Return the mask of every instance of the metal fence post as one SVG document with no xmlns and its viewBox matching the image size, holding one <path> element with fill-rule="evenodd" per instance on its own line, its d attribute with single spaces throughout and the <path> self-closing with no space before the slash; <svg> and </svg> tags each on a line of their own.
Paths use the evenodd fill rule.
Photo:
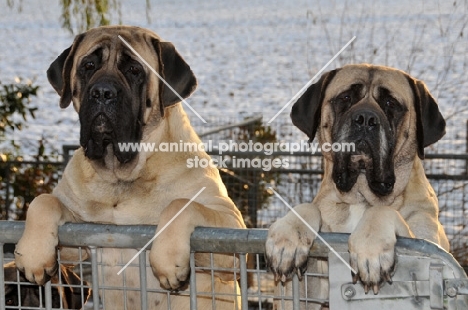
<svg viewBox="0 0 468 310">
<path fill-rule="evenodd" d="M 299 293 L 300 295 L 299 286 L 299 280 L 297 274 L 294 274 L 292 280 L 292 285 L 293 309 L 295 310 L 299 310 L 300 304 L 300 298 Z"/>
<path fill-rule="evenodd" d="M 91 254 L 92 278 L 93 302 L 93 309 L 96 310 L 100 310 L 99 286 L 98 284 L 99 282 L 98 274 L 97 255 L 97 248 L 93 246 L 89 247 Z"/>
<path fill-rule="evenodd" d="M 146 268 L 146 251 L 144 251 L 140 253 L 139 257 L 139 261 L 140 281 L 140 291 L 141 305 L 141 309 L 148 309 L 147 302 L 147 281 Z"/>
<path fill-rule="evenodd" d="M 52 310 L 52 294 L 51 281 L 49 280 L 44 284 L 45 298 L 45 306 L 46 310 Z"/>
<path fill-rule="evenodd" d="M 239 254 L 240 262 L 240 279 L 241 299 L 241 309 L 244 310 L 248 310 L 248 291 L 247 274 L 247 270 L 246 253 L 241 253 L 243 254 Z"/>
<path fill-rule="evenodd" d="M 190 256 L 190 310 L 197 310 L 197 295 L 196 280 L 195 259 L 195 253 L 191 251 Z"/>
<path fill-rule="evenodd" d="M 0 270 L 0 310 L 5 310 L 5 284 L 4 286 L 5 279 L 3 267 L 1 272 Z M 4 261 L 4 243 L 0 243 L 0 265 L 3 266 L 5 262 Z"/>
</svg>

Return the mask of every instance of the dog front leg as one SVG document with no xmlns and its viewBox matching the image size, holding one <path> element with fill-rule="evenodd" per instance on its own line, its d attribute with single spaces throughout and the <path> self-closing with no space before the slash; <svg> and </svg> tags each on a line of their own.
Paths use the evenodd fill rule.
<svg viewBox="0 0 468 310">
<path fill-rule="evenodd" d="M 224 211 L 215 210 L 196 202 L 192 202 L 188 205 L 189 199 L 177 199 L 172 202 L 162 211 L 156 234 L 159 236 L 154 240 L 150 254 L 150 262 L 154 273 L 159 280 L 162 287 L 174 290 L 180 288 L 188 278 L 190 270 L 189 264 L 190 252 L 190 237 L 195 228 L 200 226 L 207 227 L 224 227 L 245 228 L 240 216 L 228 209 Z M 230 268 L 234 267 L 234 255 L 230 254 L 214 254 L 214 266 L 221 267 Z M 197 253 L 195 262 L 197 266 L 210 266 L 210 254 L 201 254 Z M 228 276 L 218 273 L 216 275 L 223 280 L 230 281 L 235 280 L 230 273 Z M 178 213 L 186 206 L 186 207 L 179 215 Z"/>
<path fill-rule="evenodd" d="M 68 215 L 58 198 L 50 194 L 42 194 L 34 199 L 31 203 L 28 210 L 24 232 L 15 249 L 15 260 L 17 268 L 24 273 L 27 279 L 31 282 L 42 285 L 54 275 L 57 271 L 58 266 L 56 258 L 56 248 L 58 244 L 58 227 L 67 221 L 65 214 Z"/>
<path fill-rule="evenodd" d="M 296 272 L 301 279 L 307 268 L 308 257 L 310 249 L 316 237 L 315 233 L 301 221 L 299 217 L 291 211 L 282 218 L 273 223 L 269 229 L 266 245 L 266 258 L 269 266 L 275 275 L 276 279 L 284 282 L 291 277 Z M 321 225 L 321 217 L 319 209 L 313 204 L 300 204 L 293 209 L 318 233 Z"/>
<path fill-rule="evenodd" d="M 366 294 L 371 287 L 376 295 L 378 293 L 380 285 L 385 281 L 391 282 L 391 276 L 394 268 L 395 258 L 395 252 L 396 236 L 408 237 L 415 238 L 413 233 L 399 212 L 389 207 L 371 207 L 365 211 L 355 230 L 351 234 L 348 243 L 350 255 L 350 261 L 351 267 L 358 273 L 352 276 L 355 284 L 359 278 L 364 286 Z"/>
</svg>

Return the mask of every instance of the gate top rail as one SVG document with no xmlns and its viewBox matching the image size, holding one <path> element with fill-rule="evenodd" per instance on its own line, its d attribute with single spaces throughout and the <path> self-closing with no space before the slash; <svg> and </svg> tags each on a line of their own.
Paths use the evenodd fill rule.
<svg viewBox="0 0 468 310">
<path fill-rule="evenodd" d="M 63 246 L 78 247 L 86 247 L 90 246 L 120 248 L 142 248 L 154 236 L 157 226 L 149 225 L 117 225 L 86 223 L 67 223 L 59 227 L 59 244 Z M 227 253 L 264 253 L 268 229 L 235 229 L 219 228 L 197 227 L 191 237 L 191 247 L 193 251 L 200 252 Z M 454 272 L 456 277 L 466 277 L 465 271 L 450 254 L 434 243 L 425 240 L 397 237 L 396 252 L 404 255 L 419 256 L 443 260 Z M 24 221 L 0 221 L 0 244 L 11 243 L 17 243 L 23 234 L 24 228 Z M 320 235 L 339 252 L 347 252 L 349 234 L 335 233 L 321 233 Z M 318 239 L 316 239 L 310 253 L 315 257 L 328 257 L 329 251 L 328 247 Z"/>
</svg>

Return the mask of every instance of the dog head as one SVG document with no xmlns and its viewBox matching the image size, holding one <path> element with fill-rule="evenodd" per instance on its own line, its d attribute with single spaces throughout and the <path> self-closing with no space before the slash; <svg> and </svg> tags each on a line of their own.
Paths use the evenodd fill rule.
<svg viewBox="0 0 468 310">
<path fill-rule="evenodd" d="M 318 82 L 310 86 L 294 105 L 291 114 L 292 122 L 312 140 L 317 134 L 319 143 L 354 143 L 354 150 L 335 152 L 324 152 L 325 160 L 333 166 L 330 176 L 339 192 L 346 193 L 356 190 L 356 183 L 365 176 L 367 191 L 377 198 L 382 198 L 392 195 L 398 195 L 404 187 L 404 179 L 409 177 L 412 163 L 417 155 L 422 159 L 424 158 L 424 148 L 438 141 L 445 133 L 445 122 L 434 99 L 427 89 L 424 83 L 399 70 L 386 67 L 363 64 L 361 65 L 350 65 L 325 73 Z"/>
<path fill-rule="evenodd" d="M 47 72 L 49 81 L 60 96 L 60 106 L 65 109 L 72 101 L 80 120 L 80 143 L 89 159 L 102 162 L 107 156 L 115 156 L 120 164 L 127 164 L 134 160 L 137 155 L 137 151 L 122 152 L 118 147 L 118 143 L 139 142 L 148 131 L 147 127 L 154 128 L 164 116 L 165 109 L 190 96 L 197 86 L 196 78 L 190 68 L 170 42 L 164 42 L 154 33 L 143 28 L 127 26 L 107 26 L 93 29 L 76 37 L 73 44 L 62 53 L 50 66 Z M 153 70 L 163 78 L 173 89 L 172 91 L 153 71 Z"/>
<path fill-rule="evenodd" d="M 5 283 L 5 293 L 6 309 L 12 309 L 20 305 L 23 307 L 41 307 L 41 299 L 43 303 L 45 299 L 45 292 L 44 288 L 40 289 L 38 285 L 32 284 L 25 278 L 23 274 L 18 271 L 14 262 L 11 262 L 4 265 Z M 61 279 L 60 284 L 58 274 L 51 279 L 52 283 L 52 307 L 62 309 L 81 309 L 83 305 L 88 299 L 91 293 L 91 289 L 87 288 L 87 283 L 83 281 L 72 271 L 61 265 L 60 267 Z M 84 284 L 83 294 L 78 286 Z"/>
</svg>

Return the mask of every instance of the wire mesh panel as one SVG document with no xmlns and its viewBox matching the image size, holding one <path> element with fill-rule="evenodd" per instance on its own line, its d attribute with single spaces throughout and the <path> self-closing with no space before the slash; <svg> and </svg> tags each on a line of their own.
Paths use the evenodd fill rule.
<svg viewBox="0 0 468 310">
<path fill-rule="evenodd" d="M 60 259 L 60 251 L 58 251 L 60 265 L 55 276 L 43 286 L 39 286 L 31 283 L 17 269 L 12 256 L 7 253 L 3 256 L 3 279 L 2 284 L 4 292 L 2 292 L 3 301 L 0 300 L 0 309 L 81 309 L 92 303 L 87 301 L 91 298 L 91 286 L 89 282 L 85 280 L 88 262 L 80 260 L 72 261 L 65 261 Z"/>
<path fill-rule="evenodd" d="M 439 201 L 439 219 L 443 225 L 450 243 L 452 253 L 462 266 L 468 266 L 468 163 L 468 155 L 464 154 L 454 155 L 456 154 L 427 154 L 427 158 L 424 162 L 424 166 L 429 180 L 434 189 Z"/>
<path fill-rule="evenodd" d="M 122 274 L 121 282 L 106 283 L 103 268 L 121 269 L 127 262 L 126 255 L 135 253 L 151 238 L 155 231 L 154 226 L 122 226 L 87 224 L 67 224 L 59 228 L 60 245 L 77 247 L 72 251 L 63 249 L 57 253 L 61 267 L 57 275 L 43 287 L 30 285 L 15 269 L 9 269 L 13 257 L 1 249 L 0 262 L 5 267 L 0 274 L 0 309 L 103 309 L 107 303 L 106 298 L 113 298 L 114 309 L 204 309 L 241 309 L 245 310 L 264 309 L 321 309 L 325 307 L 332 309 L 393 309 L 397 305 L 402 309 L 467 309 L 468 281 L 464 272 L 452 256 L 435 245 L 426 241 L 402 238 L 397 241 L 397 265 L 392 284 L 383 285 L 378 295 L 365 294 L 361 284 L 352 284 L 350 270 L 320 240 L 315 242 L 310 255 L 308 270 L 300 281 L 296 275 L 285 283 L 277 282 L 265 268 L 263 252 L 267 231 L 263 229 L 245 230 L 239 229 L 197 228 L 191 237 L 190 275 L 186 285 L 178 291 L 170 291 L 153 286 L 154 278 L 148 262 L 147 251 L 143 251 Z M 21 235 L 25 225 L 21 222 L 0 222 L 0 243 L 16 243 Z M 322 236 L 343 258 L 347 259 L 347 234 L 323 234 Z M 122 253 L 121 258 L 112 265 L 103 256 L 109 250 Z M 228 267 L 220 267 L 218 254 L 234 259 L 235 265 Z M 220 287 L 227 281 L 234 283 L 228 290 Z M 75 276 L 75 281 L 68 280 L 72 271 Z M 87 245 L 86 252 L 78 247 Z M 68 269 L 70 265 L 75 265 L 73 270 Z M 69 260 L 77 255 L 79 259 Z"/>
</svg>

